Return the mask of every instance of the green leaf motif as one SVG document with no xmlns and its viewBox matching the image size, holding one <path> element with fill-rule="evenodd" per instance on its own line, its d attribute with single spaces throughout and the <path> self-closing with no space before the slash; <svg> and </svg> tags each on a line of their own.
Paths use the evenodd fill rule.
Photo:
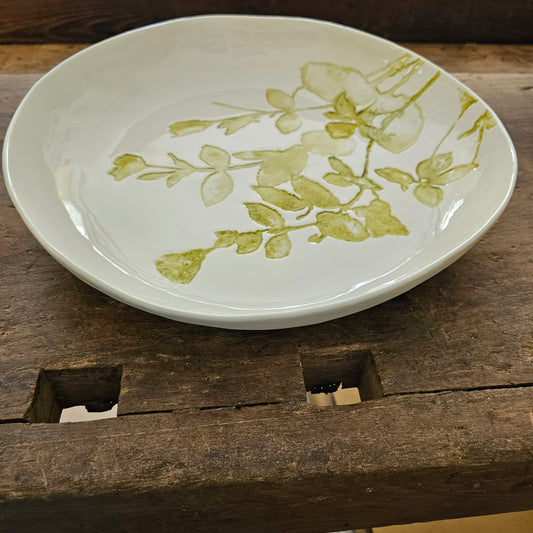
<svg viewBox="0 0 533 533">
<path fill-rule="evenodd" d="M 263 239 L 263 234 L 260 231 L 256 232 L 249 232 L 239 233 L 237 239 L 237 253 L 242 255 L 254 252 L 261 246 Z"/>
<path fill-rule="evenodd" d="M 453 154 L 450 152 L 443 154 L 438 154 L 420 162 L 416 168 L 417 175 L 422 179 L 431 180 L 449 168 L 453 162 Z"/>
<path fill-rule="evenodd" d="M 285 221 L 282 215 L 274 209 L 265 205 L 257 203 L 244 203 L 247 209 L 250 217 L 253 221 L 268 228 L 279 228 L 284 226 Z"/>
<path fill-rule="evenodd" d="M 233 190 L 234 186 L 233 181 L 227 172 L 219 171 L 211 174 L 206 177 L 201 186 L 201 193 L 204 204 L 209 207 L 221 202 L 229 196 Z"/>
<path fill-rule="evenodd" d="M 195 171 L 194 167 L 187 162 L 179 158 L 175 155 L 171 153 L 168 153 L 168 154 L 177 170 L 184 173 L 186 172 L 188 174 L 184 174 L 183 177 Z"/>
<path fill-rule="evenodd" d="M 380 95 L 377 101 L 372 104 L 368 109 L 367 107 L 367 113 L 371 113 L 375 115 L 379 115 L 391 113 L 398 111 L 408 105 L 408 98 L 404 95 L 394 95 L 389 93 L 383 94 L 385 95 Z"/>
<path fill-rule="evenodd" d="M 320 212 L 316 218 L 316 225 L 324 236 L 331 237 L 335 239 L 353 242 L 359 242 L 369 238 L 369 233 L 361 223 L 347 214 L 330 212 Z"/>
<path fill-rule="evenodd" d="M 365 225 L 371 236 L 375 238 L 381 237 L 387 235 L 409 235 L 408 229 L 402 224 L 400 220 L 391 214 L 391 206 L 386 202 L 381 200 L 375 199 L 367 206 L 355 208 L 356 215 L 361 216 L 365 219 Z"/>
<path fill-rule="evenodd" d="M 183 136 L 191 134 L 200 132 L 212 125 L 213 121 L 199 120 L 187 120 L 173 123 L 168 127 L 171 133 L 176 136 Z"/>
<path fill-rule="evenodd" d="M 236 244 L 238 254 L 246 254 L 254 252 L 261 246 L 263 238 L 261 231 L 249 232 L 243 232 L 241 233 L 231 230 L 225 231 L 217 231 L 216 234 L 217 238 L 214 245 L 214 248 L 226 248 Z"/>
<path fill-rule="evenodd" d="M 409 185 L 415 182 L 411 174 L 392 167 L 384 167 L 386 168 L 375 169 L 375 173 L 379 176 L 385 179 L 390 182 L 400 184 L 402 191 L 406 191 Z"/>
<path fill-rule="evenodd" d="M 258 184 L 262 186 L 277 186 L 288 181 L 293 177 L 299 175 L 307 163 L 307 153 L 302 145 L 296 145 L 285 150 L 265 151 L 241 152 L 234 154 L 237 158 L 245 160 L 261 160 L 257 177 Z"/>
<path fill-rule="evenodd" d="M 433 185 L 445 185 L 462 178 L 478 167 L 478 165 L 474 163 L 459 165 L 435 177 L 430 179 L 429 182 Z"/>
<path fill-rule="evenodd" d="M 352 123 L 338 122 L 329 122 L 325 128 L 329 135 L 334 139 L 346 139 L 351 137 L 355 132 L 357 125 Z"/>
<path fill-rule="evenodd" d="M 310 208 L 317 207 L 324 209 L 338 208 L 340 204 L 339 200 L 327 189 L 323 186 L 303 176 L 299 176 L 291 179 L 291 184 L 296 193 L 300 195 L 304 203 Z"/>
<path fill-rule="evenodd" d="M 325 236 L 320 234 L 316 234 L 314 235 L 313 235 L 308 238 L 308 242 L 316 244 L 318 244 L 324 240 Z"/>
<path fill-rule="evenodd" d="M 284 134 L 288 134 L 295 131 L 301 127 L 302 123 L 302 119 L 298 113 L 285 113 L 278 118 L 275 124 L 280 133 Z"/>
<path fill-rule="evenodd" d="M 408 149 L 418 140 L 423 127 L 423 117 L 421 108 L 416 104 L 411 104 L 404 110 L 400 112 L 392 113 L 384 119 L 380 127 L 370 125 L 370 123 L 360 124 L 358 129 L 361 134 L 373 140 L 385 149 L 394 154 L 400 153 Z M 371 112 L 368 117 L 362 117 L 366 120 L 371 121 L 375 117 Z"/>
<path fill-rule="evenodd" d="M 165 177 L 169 176 L 169 172 L 168 171 L 166 172 L 152 172 L 143 174 L 137 177 L 138 180 L 149 181 L 157 180 L 162 178 Z"/>
<path fill-rule="evenodd" d="M 214 168 L 218 170 L 225 170 L 230 164 L 231 157 L 229 153 L 222 149 L 218 147 L 209 145 L 204 145 L 201 149 L 199 156 L 202 161 Z"/>
<path fill-rule="evenodd" d="M 214 245 L 215 248 L 224 247 L 228 247 L 236 244 L 237 240 L 239 236 L 239 232 L 232 230 L 225 230 L 223 231 L 219 231 L 215 232 L 217 238 Z"/>
<path fill-rule="evenodd" d="M 334 101 L 333 104 L 335 111 L 339 117 L 342 117 L 349 120 L 354 120 L 357 116 L 355 105 L 346 95 L 345 93 L 341 93 Z"/>
<path fill-rule="evenodd" d="M 256 114 L 248 114 L 250 115 L 245 115 L 226 119 L 222 120 L 216 128 L 225 129 L 225 135 L 231 135 L 244 128 L 252 123 L 257 121 L 257 117 Z"/>
<path fill-rule="evenodd" d="M 125 153 L 115 158 L 109 174 L 119 181 L 130 176 L 142 181 L 165 180 L 168 187 L 172 187 L 191 174 L 201 181 L 201 195 L 205 206 L 210 207 L 226 199 L 234 189 L 233 176 L 240 172 L 257 172 L 251 189 L 258 195 L 257 202 L 244 203 L 251 221 L 249 231 L 226 230 L 215 232 L 215 244 L 210 248 L 163 255 L 155 263 L 158 272 L 173 282 L 186 284 L 195 279 L 208 253 L 231 248 L 239 255 L 256 252 L 264 245 L 265 257 L 272 259 L 289 257 L 292 246 L 292 232 L 314 228 L 307 240 L 315 245 L 327 238 L 350 242 L 360 242 L 370 238 L 409 235 L 408 229 L 392 212 L 391 205 L 380 198 L 383 184 L 397 193 L 411 190 L 417 201 L 430 208 L 436 208 L 444 197 L 444 186 L 474 173 L 486 131 L 496 126 L 496 119 L 489 110 L 474 112 L 469 109 L 479 101 L 464 89 L 459 87 L 456 119 L 445 127 L 432 155 L 418 163 L 415 174 L 396 168 L 402 164 L 376 168 L 376 160 L 389 160 L 390 155 L 403 153 L 419 140 L 425 122 L 418 99 L 439 79 L 440 71 L 429 78 L 420 70 L 424 62 L 407 53 L 364 74 L 357 69 L 324 62 L 310 61 L 300 68 L 301 83 L 294 90 L 266 89 L 266 109 L 213 102 L 242 114 L 213 120 L 182 120 L 169 125 L 169 130 L 176 137 L 202 132 L 213 125 L 229 136 L 256 122 L 269 120 L 283 136 L 302 129 L 304 116 L 321 120 L 320 130 L 302 132 L 298 145 L 276 149 L 276 143 L 263 150 L 242 151 L 232 154 L 221 147 L 200 143 L 199 158 L 204 164 L 198 167 L 168 152 L 173 166 L 148 164 L 140 155 Z M 464 164 L 456 164 L 452 152 L 437 153 L 441 147 L 450 144 L 453 136 L 459 139 L 476 135 L 460 146 L 473 152 Z M 363 144 L 353 160 L 357 173 L 341 159 L 353 154 L 360 139 Z M 463 123 L 472 112 L 471 127 L 458 136 L 458 125 Z M 344 191 L 342 203 L 329 185 L 354 189 Z M 322 172 L 311 179 L 303 175 L 308 169 Z M 330 168 L 323 172 L 324 158 L 328 158 Z M 232 164 L 232 156 L 243 160 L 243 164 Z M 390 152 L 386 159 L 380 149 Z M 303 105 L 296 105 L 296 94 Z"/>
<path fill-rule="evenodd" d="M 280 235 L 276 235 L 269 239 L 265 245 L 265 254 L 267 258 L 274 259 L 287 257 L 290 253 L 291 249 L 291 242 L 289 238 L 285 233 Z"/>
<path fill-rule="evenodd" d="M 295 102 L 293 97 L 283 91 L 276 89 L 267 89 L 266 94 L 266 98 L 269 104 L 274 107 L 281 110 L 289 112 L 293 110 L 295 106 Z"/>
<path fill-rule="evenodd" d="M 344 94 L 350 100 L 357 105 L 367 105 L 377 98 L 378 94 L 377 90 L 370 84 L 369 84 L 358 70 L 344 67 L 330 63 L 308 62 L 301 69 L 301 75 L 302 85 L 310 92 L 327 101 L 333 102 L 339 95 Z"/>
<path fill-rule="evenodd" d="M 417 200 L 423 204 L 429 207 L 435 207 L 442 201 L 443 197 L 443 191 L 439 187 L 435 187 L 431 185 L 425 183 L 419 185 L 414 189 L 413 193 Z"/>
<path fill-rule="evenodd" d="M 489 129 L 495 126 L 496 122 L 493 117 L 491 113 L 487 110 L 476 120 L 474 124 L 471 128 L 460 135 L 458 137 L 459 140 L 471 135 L 477 131 L 483 129 Z"/>
<path fill-rule="evenodd" d="M 356 146 L 353 139 L 333 139 L 329 134 L 322 130 L 318 131 L 310 131 L 301 135 L 301 143 L 307 152 L 309 152 L 324 156 L 346 156 L 352 154 L 354 151 Z"/>
<path fill-rule="evenodd" d="M 461 88 L 459 88 L 460 101 L 461 105 L 461 115 L 472 105 L 476 103 L 478 100 L 467 92 L 467 91 Z"/>
<path fill-rule="evenodd" d="M 350 166 L 346 164 L 341 160 L 333 156 L 328 158 L 328 162 L 331 168 L 339 173 L 339 174 L 347 176 L 355 176 Z"/>
<path fill-rule="evenodd" d="M 252 189 L 266 202 L 287 211 L 299 211 L 305 208 L 306 206 L 305 202 L 300 198 L 286 191 L 274 188 L 275 187 L 252 186 Z"/>
<path fill-rule="evenodd" d="M 108 172 L 118 181 L 141 171 L 145 170 L 148 166 L 142 157 L 134 154 L 130 154 L 126 153 L 115 158 L 113 162 L 113 168 Z"/>
<path fill-rule="evenodd" d="M 333 185 L 345 188 L 345 187 L 349 187 L 355 185 L 354 181 L 347 176 L 335 173 L 328 173 L 323 176 L 324 181 Z"/>
<path fill-rule="evenodd" d="M 184 284 L 190 283 L 198 273 L 205 258 L 210 250 L 199 249 L 195 249 L 182 253 L 173 253 L 164 255 L 154 262 L 157 269 L 163 276 L 172 281 L 177 283 Z"/>
<path fill-rule="evenodd" d="M 323 176 L 323 179 L 327 182 L 337 186 L 343 187 L 347 187 L 355 185 L 355 177 L 351 168 L 339 159 L 333 156 L 328 158 L 328 161 L 332 169 L 337 171 L 337 173 L 329 173 Z"/>
</svg>

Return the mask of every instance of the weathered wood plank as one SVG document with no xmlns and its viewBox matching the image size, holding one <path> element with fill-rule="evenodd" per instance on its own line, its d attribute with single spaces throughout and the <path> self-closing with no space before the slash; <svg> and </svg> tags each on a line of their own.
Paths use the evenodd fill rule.
<svg viewBox="0 0 533 533">
<path fill-rule="evenodd" d="M 28 531 L 54 531 L 42 518 L 54 511 L 54 527 L 65 527 L 76 517 L 89 529 L 141 531 L 148 526 L 161 530 L 206 531 L 216 523 L 218 531 L 326 531 L 397 523 L 529 508 L 533 494 L 533 480 L 530 469 L 533 446 L 530 412 L 533 402 L 533 387 L 502 390 L 411 395 L 368 402 L 349 407 L 325 408 L 273 406 L 130 416 L 79 424 L 7 424 L 0 427 L 0 462 L 3 474 L 0 480 L 0 512 L 7 530 Z"/>
<path fill-rule="evenodd" d="M 328 20 L 359 28 L 396 40 L 410 40 L 424 42 L 468 42 L 515 43 L 532 42 L 532 32 L 530 22 L 533 17 L 532 3 L 516 0 L 509 0 L 504 3 L 497 0 L 465 0 L 461 2 L 438 3 L 415 0 L 401 2 L 382 0 L 368 9 L 368 4 L 362 0 L 342 0 L 328 4 L 315 0 L 284 2 L 280 0 L 271 0 L 267 3 L 260 0 L 199 0 L 193 2 L 176 2 L 165 0 L 153 3 L 140 0 L 117 0 L 111 3 L 103 0 L 88 0 L 81 5 L 74 5 L 66 0 L 44 0 L 38 3 L 27 0 L 15 2 L 2 2 L 3 25 L 0 31 L 0 43 L 91 42 L 137 27 L 171 18 L 203 14 L 260 14 L 301 16 Z"/>
<path fill-rule="evenodd" d="M 423 56 L 449 71 L 475 73 L 507 73 L 511 74 L 528 73 L 533 72 L 533 45 L 527 45 L 453 44 L 413 43 L 400 43 L 411 50 Z M 0 45 L 0 74 L 46 73 L 60 62 L 88 46 L 87 44 L 54 44 L 14 45 Z"/>
<path fill-rule="evenodd" d="M 68 44 L 17 45 L 2 45 L 0 48 L 0 74 L 9 74 L 45 73 L 62 61 L 76 53 L 89 46 L 85 44 Z"/>
<path fill-rule="evenodd" d="M 404 43 L 406 47 L 419 54 L 450 72 L 466 72 L 470 74 L 494 73 L 509 74 L 531 73 L 533 69 L 533 45 L 500 45 L 478 44 L 460 44 Z"/>
</svg>

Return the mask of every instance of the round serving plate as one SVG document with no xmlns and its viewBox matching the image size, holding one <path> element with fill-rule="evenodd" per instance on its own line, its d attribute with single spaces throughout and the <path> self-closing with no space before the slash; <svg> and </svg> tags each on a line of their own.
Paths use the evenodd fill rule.
<svg viewBox="0 0 533 533">
<path fill-rule="evenodd" d="M 207 16 L 175 20 L 138 29 L 99 43 L 66 60 L 36 83 L 15 113 L 4 143 L 3 169 L 10 196 L 28 227 L 49 253 L 82 280 L 121 301 L 159 315 L 186 322 L 237 329 L 285 328 L 315 323 L 353 313 L 385 301 L 417 285 L 455 261 L 495 222 L 510 198 L 516 178 L 516 157 L 512 142 L 497 116 L 477 95 L 435 65 L 391 42 L 347 27 L 309 19 L 244 16 Z"/>
</svg>

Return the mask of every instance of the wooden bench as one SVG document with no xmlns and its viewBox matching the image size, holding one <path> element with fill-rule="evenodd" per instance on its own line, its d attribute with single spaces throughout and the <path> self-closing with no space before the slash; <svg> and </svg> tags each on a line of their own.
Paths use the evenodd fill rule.
<svg viewBox="0 0 533 533">
<path fill-rule="evenodd" d="M 495 227 L 459 261 L 415 289 L 378 307 L 324 324 L 282 331 L 244 332 L 214 329 L 172 322 L 123 305 L 84 284 L 59 265 L 37 244 L 15 211 L 2 183 L 0 187 L 1 324 L 0 329 L 0 532 L 110 531 L 322 532 L 529 509 L 533 501 L 533 239 L 533 45 L 503 45 L 417 44 L 408 46 L 453 73 L 486 100 L 500 116 L 515 142 L 519 159 L 518 184 L 510 204 Z M 41 75 L 82 45 L 0 45 L 0 141 L 20 99 Z M 319 385 L 340 381 L 359 390 L 363 401 L 354 405 L 319 407 L 306 403 L 306 393 Z M 62 408 L 83 403 L 99 411 L 118 401 L 118 418 L 71 424 L 57 424 Z"/>
</svg>

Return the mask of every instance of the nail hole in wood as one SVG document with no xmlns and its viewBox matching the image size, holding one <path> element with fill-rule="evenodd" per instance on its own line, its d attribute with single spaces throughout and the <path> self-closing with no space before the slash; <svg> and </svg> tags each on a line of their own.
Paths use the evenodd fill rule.
<svg viewBox="0 0 533 533">
<path fill-rule="evenodd" d="M 53 370 L 41 369 L 32 403 L 25 416 L 29 422 L 52 423 L 67 421 L 77 421 L 116 416 L 122 373 L 122 366 L 114 366 L 112 367 L 90 367 Z M 98 415 L 79 417 L 83 410 L 88 413 L 93 413 Z M 75 411 L 76 415 L 72 418 L 72 412 L 68 410 L 76 406 L 81 407 Z"/>
<path fill-rule="evenodd" d="M 319 406 L 348 405 L 383 397 L 383 392 L 372 354 L 370 350 L 355 350 L 336 354 L 315 353 L 311 352 L 302 354 L 301 361 L 308 402 L 313 405 Z"/>
</svg>

